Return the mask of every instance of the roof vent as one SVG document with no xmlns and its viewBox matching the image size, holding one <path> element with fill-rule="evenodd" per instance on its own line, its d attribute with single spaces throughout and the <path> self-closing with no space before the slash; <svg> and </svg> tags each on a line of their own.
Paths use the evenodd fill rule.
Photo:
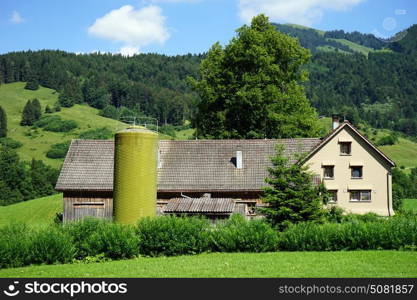
<svg viewBox="0 0 417 300">
<path fill-rule="evenodd" d="M 242 169 L 243 167 L 243 162 L 242 151 L 236 151 L 236 168 L 238 169 Z"/>
<path fill-rule="evenodd" d="M 157 167 L 158 169 L 162 168 L 161 156 L 161 152 L 158 148 L 157 157 Z"/>
</svg>

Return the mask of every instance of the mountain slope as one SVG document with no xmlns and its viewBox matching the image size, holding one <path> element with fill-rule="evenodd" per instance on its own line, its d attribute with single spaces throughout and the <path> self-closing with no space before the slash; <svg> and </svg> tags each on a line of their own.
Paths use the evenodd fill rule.
<svg viewBox="0 0 417 300">
<path fill-rule="evenodd" d="M 5 109 L 8 119 L 8 137 L 20 142 L 24 145 L 17 150 L 22 160 L 40 159 L 54 167 L 58 167 L 62 164 L 62 160 L 46 158 L 46 153 L 52 144 L 65 142 L 77 137 L 81 132 L 98 128 L 106 127 L 114 133 L 117 128 L 121 128 L 122 123 L 112 119 L 102 117 L 98 115 L 98 110 L 86 105 L 75 105 L 70 108 L 64 108 L 60 111 L 52 114 L 61 116 L 65 120 L 73 120 L 77 122 L 79 128 L 67 133 L 45 131 L 41 129 L 34 130 L 30 127 L 26 126 L 20 126 L 21 117 L 23 108 L 28 99 L 36 98 L 40 101 L 43 113 L 46 105 L 52 107 L 57 100 L 58 94 L 53 90 L 41 87 L 35 91 L 31 91 L 24 89 L 25 83 L 18 83 L 4 84 L 0 85 L 0 105 Z"/>
<path fill-rule="evenodd" d="M 375 38 L 373 35 L 367 35 L 357 32 L 350 34 L 343 31 L 331 31 L 327 32 L 303 26 L 291 24 L 273 24 L 280 31 L 291 36 L 298 38 L 302 46 L 309 49 L 314 53 L 322 51 L 330 51 L 346 53 L 360 53 L 366 55 L 370 52 L 381 48 L 384 43 Z M 371 47 L 370 45 L 374 46 L 375 48 Z"/>
</svg>

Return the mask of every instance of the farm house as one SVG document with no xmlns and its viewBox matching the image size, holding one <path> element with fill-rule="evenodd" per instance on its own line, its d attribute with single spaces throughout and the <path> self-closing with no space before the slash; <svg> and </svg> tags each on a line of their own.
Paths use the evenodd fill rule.
<svg viewBox="0 0 417 300">
<path fill-rule="evenodd" d="M 254 208 L 263 205 L 261 200 L 262 192 L 268 172 L 267 168 L 271 166 L 270 157 L 274 154 L 277 143 L 283 145 L 285 150 L 284 154 L 308 153 L 305 163 L 315 175 L 314 179 L 316 183 L 323 182 L 332 195 L 332 203 L 355 213 L 374 212 L 381 215 L 393 215 L 391 185 L 391 169 L 395 163 L 363 136 L 348 122 L 340 124 L 334 124 L 334 130 L 324 138 L 305 138 L 273 140 L 192 140 L 184 141 L 160 140 L 158 149 L 156 206 L 158 214 L 194 215 L 203 214 L 213 218 L 224 218 L 236 212 L 250 217 L 254 215 Z M 55 189 L 64 193 L 64 221 L 72 220 L 87 216 L 93 216 L 111 219 L 113 215 L 113 194 L 115 142 L 111 140 L 73 140 L 67 155 Z"/>
</svg>

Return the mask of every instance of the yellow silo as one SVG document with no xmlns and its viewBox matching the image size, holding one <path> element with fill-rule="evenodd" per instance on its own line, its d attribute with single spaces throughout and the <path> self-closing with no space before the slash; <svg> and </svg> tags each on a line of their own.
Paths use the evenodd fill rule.
<svg viewBox="0 0 417 300">
<path fill-rule="evenodd" d="M 158 134 L 143 128 L 137 126 L 133 126 L 116 133 L 115 138 L 114 175 L 114 187 L 113 191 L 114 207 L 114 219 L 116 222 L 130 224 L 136 223 L 142 217 L 156 215 L 157 172 Z"/>
</svg>

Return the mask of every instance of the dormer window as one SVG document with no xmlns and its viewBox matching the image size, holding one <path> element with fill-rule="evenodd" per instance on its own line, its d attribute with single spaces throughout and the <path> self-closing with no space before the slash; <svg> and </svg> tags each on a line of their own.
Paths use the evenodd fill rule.
<svg viewBox="0 0 417 300">
<path fill-rule="evenodd" d="M 351 142 L 340 142 L 340 155 L 351 155 Z"/>
</svg>

